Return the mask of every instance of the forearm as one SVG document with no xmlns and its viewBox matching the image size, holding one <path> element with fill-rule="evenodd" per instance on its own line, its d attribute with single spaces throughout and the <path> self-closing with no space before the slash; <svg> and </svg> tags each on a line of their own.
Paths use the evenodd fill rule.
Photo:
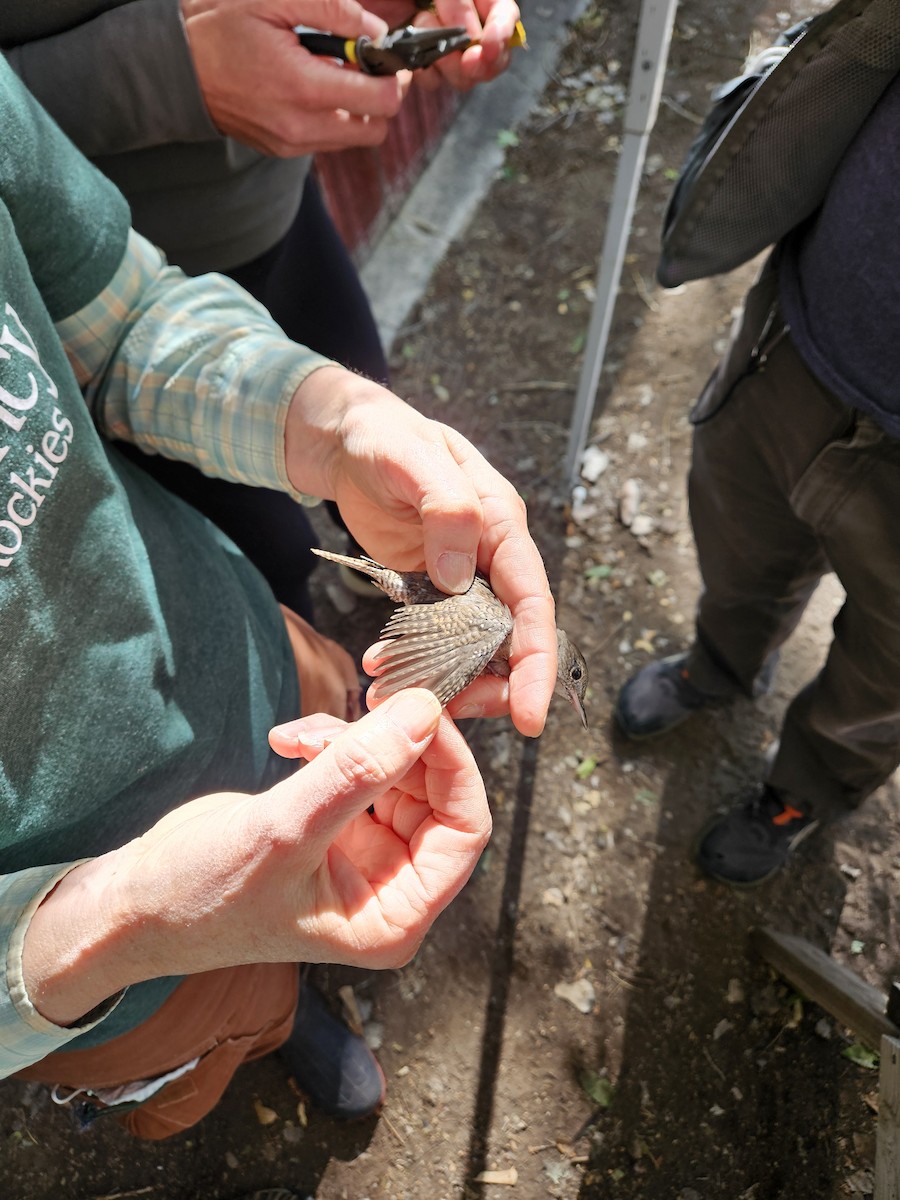
<svg viewBox="0 0 900 1200">
<path fill-rule="evenodd" d="M 40 991 L 40 979 L 30 972 L 27 982 L 23 961 L 26 956 L 25 943 L 29 942 L 33 919 L 49 896 L 54 895 L 69 873 L 81 869 L 73 864 L 32 868 L 0 878 L 0 943 L 3 947 L 2 968 L 0 972 L 0 1078 L 5 1077 L 63 1047 L 73 1038 L 106 1016 L 118 1002 L 117 987 L 111 986 L 109 991 L 81 1004 L 77 998 L 69 1009 L 46 1011 L 34 1002 L 35 991 Z M 60 955 L 66 951 L 66 939 L 64 933 L 60 940 Z"/>
<path fill-rule="evenodd" d="M 124 912 L 118 909 L 114 900 L 115 889 L 109 887 L 112 855 L 75 866 L 49 892 L 31 914 L 24 929 L 21 956 L 21 983 L 23 996 L 44 1019 L 60 1027 L 77 1026 L 131 983 L 138 982 L 142 973 L 134 968 L 133 957 L 141 939 Z"/>
<path fill-rule="evenodd" d="M 190 142 L 216 138 L 218 134 L 207 113 L 194 70 L 177 0 L 135 0 L 115 7 L 71 29 L 13 46 L 6 51 L 11 66 L 77 146 L 90 156 L 114 154 L 175 141 Z"/>
<path fill-rule="evenodd" d="M 296 493 L 285 463 L 285 421 L 295 393 L 309 374 L 330 361 L 288 340 L 261 306 L 229 280 L 213 275 L 191 279 L 167 265 L 157 250 L 132 232 L 126 256 L 110 285 L 84 308 L 56 325 L 98 427 L 110 438 L 130 441 L 146 450 L 191 463 L 206 474 Z"/>
</svg>

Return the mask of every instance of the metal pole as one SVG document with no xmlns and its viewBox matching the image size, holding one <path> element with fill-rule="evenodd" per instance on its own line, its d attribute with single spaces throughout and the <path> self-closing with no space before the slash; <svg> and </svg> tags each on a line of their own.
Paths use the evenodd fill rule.
<svg viewBox="0 0 900 1200">
<path fill-rule="evenodd" d="M 566 478 L 570 486 L 578 482 L 580 462 L 587 439 L 602 368 L 649 135 L 656 120 L 677 0 L 642 0 L 628 100 L 624 119 L 622 146 L 596 284 L 596 295 L 587 337 L 583 366 L 574 404 L 565 466 Z"/>
</svg>

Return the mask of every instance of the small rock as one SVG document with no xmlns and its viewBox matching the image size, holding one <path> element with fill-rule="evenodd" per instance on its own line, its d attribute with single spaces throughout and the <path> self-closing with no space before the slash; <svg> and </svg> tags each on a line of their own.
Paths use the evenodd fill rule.
<svg viewBox="0 0 900 1200">
<path fill-rule="evenodd" d="M 644 514 L 636 514 L 633 518 L 629 526 L 632 534 L 636 537 L 645 537 L 655 530 L 655 521 L 650 515 Z"/>
<path fill-rule="evenodd" d="M 729 982 L 726 994 L 726 1002 L 730 1004 L 737 1004 L 744 1002 L 745 994 L 743 986 L 740 980 L 736 978 L 731 978 Z"/>
<path fill-rule="evenodd" d="M 596 997 L 595 989 L 589 980 L 585 978 L 581 978 L 572 982 L 561 982 L 554 986 L 554 994 L 560 998 L 567 1001 L 584 1014 L 592 1013 Z"/>
<path fill-rule="evenodd" d="M 384 1027 L 382 1023 L 377 1021 L 369 1021 L 364 1026 L 364 1036 L 366 1044 L 374 1053 L 382 1047 L 384 1038 Z"/>
<path fill-rule="evenodd" d="M 641 499 L 641 487 L 637 480 L 630 478 L 623 482 L 619 497 L 619 519 L 626 528 L 630 528 L 638 512 Z"/>
<path fill-rule="evenodd" d="M 254 1101 L 254 1107 L 257 1119 L 260 1125 L 265 1126 L 273 1124 L 278 1118 L 278 1114 L 272 1109 L 265 1105 L 257 1098 Z"/>
<path fill-rule="evenodd" d="M 609 455 L 597 446 L 588 446 L 584 452 L 581 464 L 581 475 L 588 483 L 595 483 L 600 476 L 605 472 L 609 465 L 610 460 Z"/>
</svg>

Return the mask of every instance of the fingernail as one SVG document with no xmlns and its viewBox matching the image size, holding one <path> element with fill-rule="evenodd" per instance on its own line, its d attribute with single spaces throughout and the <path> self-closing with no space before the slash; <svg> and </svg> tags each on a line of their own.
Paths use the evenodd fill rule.
<svg viewBox="0 0 900 1200">
<path fill-rule="evenodd" d="M 437 562 L 437 585 L 446 591 L 456 594 L 466 592 L 474 580 L 475 564 L 474 557 L 465 553 L 447 551 L 440 555 Z"/>
<path fill-rule="evenodd" d="M 410 689 L 391 697 L 384 707 L 393 721 L 402 727 L 414 741 L 423 740 L 433 734 L 437 727 L 441 712 L 440 703 L 432 693 L 424 689 Z"/>
<path fill-rule="evenodd" d="M 270 736 L 276 736 L 289 741 L 300 742 L 296 732 L 296 720 L 287 723 L 270 727 Z"/>
<path fill-rule="evenodd" d="M 454 712 L 454 719 L 470 719 L 484 716 L 484 706 L 472 703 L 465 703 Z"/>
</svg>

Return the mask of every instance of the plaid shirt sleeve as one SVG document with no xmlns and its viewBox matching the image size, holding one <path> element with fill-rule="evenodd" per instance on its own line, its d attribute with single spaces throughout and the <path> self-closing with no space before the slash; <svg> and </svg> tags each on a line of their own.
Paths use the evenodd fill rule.
<svg viewBox="0 0 900 1200">
<path fill-rule="evenodd" d="M 314 369 L 334 363 L 289 340 L 260 304 L 228 278 L 212 274 L 191 278 L 167 264 L 160 251 L 132 230 L 123 262 L 105 290 L 79 311 L 57 323 L 57 329 L 97 425 L 106 436 L 135 443 L 146 451 L 191 463 L 207 475 L 285 491 L 300 502 L 315 503 L 318 499 L 300 494 L 290 483 L 285 465 L 284 428 L 289 403 L 298 386 Z"/>
<path fill-rule="evenodd" d="M 0 1078 L 4 1078 L 62 1048 L 75 1037 L 97 1024 L 115 1008 L 124 992 L 112 997 L 74 1026 L 60 1027 L 45 1019 L 32 1005 L 24 986 L 22 956 L 25 935 L 33 913 L 62 877 L 79 864 L 71 863 L 66 865 L 40 866 L 0 877 L 0 945 L 6 946 L 5 970 L 0 970 Z"/>
</svg>

